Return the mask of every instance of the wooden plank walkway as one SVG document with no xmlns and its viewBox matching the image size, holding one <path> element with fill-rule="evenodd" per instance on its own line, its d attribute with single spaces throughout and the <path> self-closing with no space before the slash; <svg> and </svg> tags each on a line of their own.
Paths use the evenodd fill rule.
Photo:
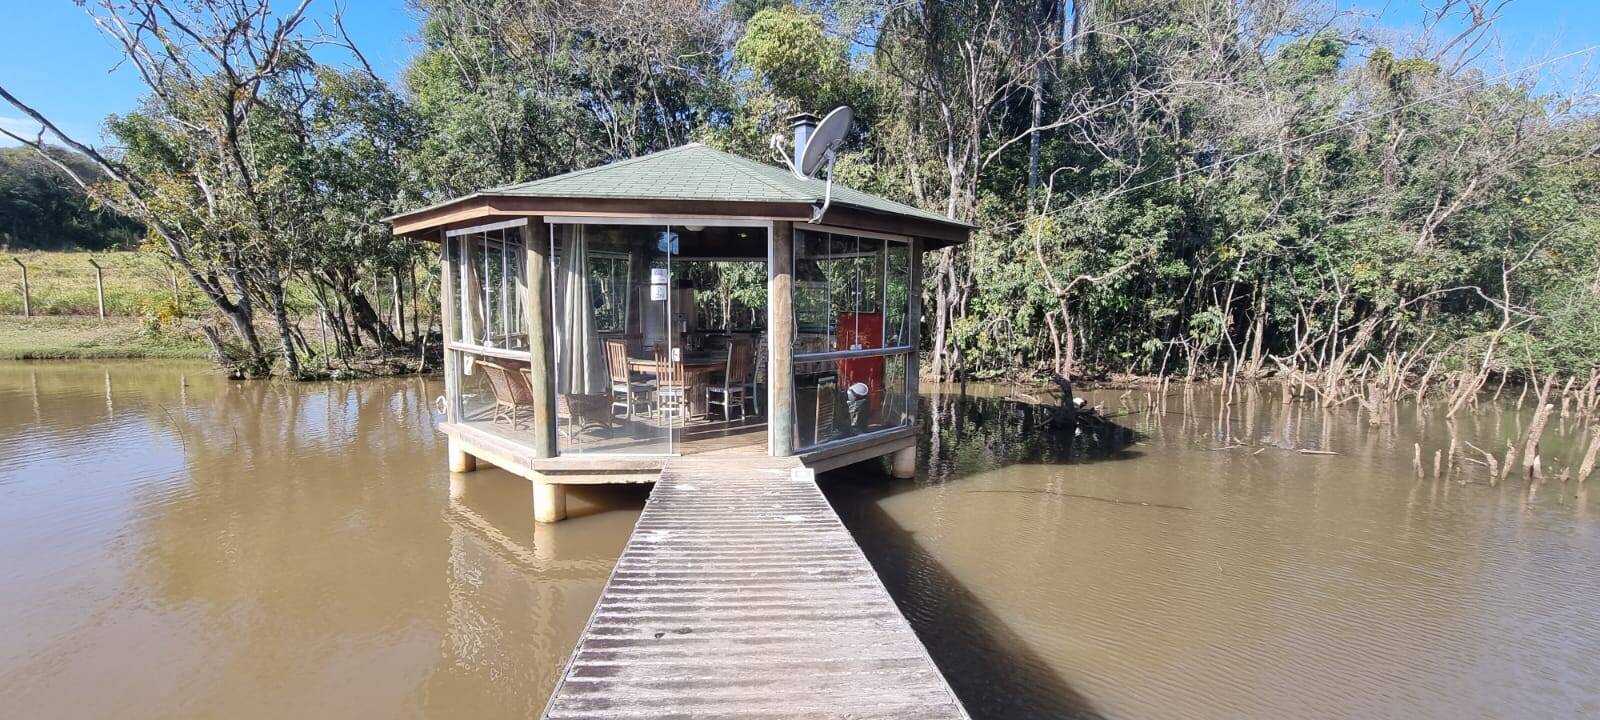
<svg viewBox="0 0 1600 720">
<path fill-rule="evenodd" d="M 545 718 L 785 718 L 918 719 L 967 718 L 963 708 L 806 469 L 788 459 L 742 458 L 732 461 L 673 464 L 664 470 L 544 713 Z"/>
</svg>

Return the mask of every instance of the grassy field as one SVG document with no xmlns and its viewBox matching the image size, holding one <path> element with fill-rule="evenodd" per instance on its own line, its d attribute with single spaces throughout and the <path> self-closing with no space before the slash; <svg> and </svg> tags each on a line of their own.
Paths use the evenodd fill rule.
<svg viewBox="0 0 1600 720">
<path fill-rule="evenodd" d="M 183 328 L 157 333 L 148 332 L 144 321 L 138 318 L 116 317 L 101 321 L 97 317 L 69 316 L 24 318 L 16 316 L 0 316 L 0 359 L 161 358 L 208 358 L 209 350 L 197 332 Z"/>
<path fill-rule="evenodd" d="M 197 332 L 180 322 L 160 332 L 151 332 L 148 318 L 174 315 L 175 306 L 170 271 L 158 255 L 131 251 L 86 253 L 25 251 L 0 253 L 0 359 L 115 358 L 209 358 L 209 350 Z M 98 320 L 94 270 L 88 261 L 92 258 L 103 268 L 107 320 Z M 13 258 L 27 265 L 32 317 L 22 317 L 22 273 Z M 182 299 L 185 310 L 198 309 L 200 302 L 191 288 Z"/>
<path fill-rule="evenodd" d="M 196 329 L 197 318 L 206 318 L 215 310 L 187 278 L 180 277 L 180 295 L 175 303 L 172 272 L 159 253 L 127 251 L 93 252 L 0 251 L 0 359 L 91 358 L 210 358 L 209 348 Z M 315 305 L 307 287 L 291 282 L 287 288 L 291 317 L 308 319 L 311 329 L 316 327 Z M 103 268 L 107 320 L 98 320 L 94 270 L 88 260 L 93 259 Z M 22 271 L 13 260 L 20 260 L 28 269 L 32 317 L 22 317 Z M 257 324 L 263 343 L 275 343 L 276 333 L 263 314 Z M 382 293 L 372 299 L 377 307 L 389 308 Z"/>
<path fill-rule="evenodd" d="M 103 267 L 107 314 L 122 316 L 152 316 L 165 307 L 170 308 L 173 296 L 170 270 L 157 254 L 130 251 L 110 252 L 50 252 L 28 251 L 0 253 L 0 315 L 20 315 L 22 311 L 21 270 L 12 259 L 19 260 L 28 267 L 32 314 L 43 316 L 76 315 L 95 316 L 97 312 L 94 271 L 88 260 L 93 259 Z M 186 307 L 196 302 L 198 297 L 185 297 Z"/>
</svg>

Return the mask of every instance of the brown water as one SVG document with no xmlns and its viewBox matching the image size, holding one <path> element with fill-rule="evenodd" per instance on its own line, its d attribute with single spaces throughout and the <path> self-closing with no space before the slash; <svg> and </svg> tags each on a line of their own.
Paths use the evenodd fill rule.
<svg viewBox="0 0 1600 720">
<path fill-rule="evenodd" d="M 976 718 L 1406 717 L 1575 717 L 1600 715 L 1600 503 L 1572 483 L 1486 485 L 1476 464 L 1445 480 L 1417 479 L 1410 468 L 1413 441 L 1430 451 L 1449 442 L 1440 418 L 1406 409 L 1376 427 L 1354 411 L 1330 413 L 1262 398 L 1223 405 L 1208 397 L 1170 398 L 1166 413 L 1130 411 L 1118 418 L 1131 432 L 1088 435 L 1070 444 L 1039 430 L 1046 413 L 983 388 L 925 397 L 921 477 L 897 483 L 862 468 L 824 478 L 828 493 Z M 225 382 L 197 365 L 0 363 L 0 717 L 527 717 L 538 712 L 644 500 L 643 488 L 595 488 L 573 493 L 574 519 L 550 528 L 530 521 L 528 484 L 495 470 L 450 478 L 431 405 L 442 387 L 431 378 L 315 384 Z M 1456 423 L 1461 439 L 1498 449 L 1527 422 L 1526 412 L 1485 409 Z M 1547 458 L 1570 461 L 1579 429 L 1557 423 L 1547 435 Z M 1118 415 L 1117 392 L 1093 395 Z M 1295 448 L 1328 449 L 1340 455 L 1300 455 Z"/>
</svg>

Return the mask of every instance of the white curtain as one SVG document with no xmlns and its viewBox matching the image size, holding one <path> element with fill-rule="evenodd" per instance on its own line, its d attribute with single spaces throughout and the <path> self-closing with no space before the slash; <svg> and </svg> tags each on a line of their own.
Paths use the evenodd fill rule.
<svg viewBox="0 0 1600 720">
<path fill-rule="evenodd" d="M 610 392 L 610 382 L 601 338 L 594 312 L 594 298 L 588 275 L 588 249 L 586 226 L 572 225 L 560 257 L 559 287 L 561 340 L 559 344 L 557 392 L 567 395 L 596 395 Z"/>
<path fill-rule="evenodd" d="M 460 287 L 458 298 L 461 316 L 461 343 L 469 345 L 479 345 L 485 337 L 485 320 L 483 304 L 481 253 L 479 235 L 463 235 L 458 240 L 461 246 Z"/>
</svg>

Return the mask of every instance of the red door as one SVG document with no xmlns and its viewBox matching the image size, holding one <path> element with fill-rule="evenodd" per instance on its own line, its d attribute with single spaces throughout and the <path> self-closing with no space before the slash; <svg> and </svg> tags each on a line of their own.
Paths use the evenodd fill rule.
<svg viewBox="0 0 1600 720">
<path fill-rule="evenodd" d="M 849 387 L 857 383 L 864 383 L 868 389 L 868 424 L 876 424 L 881 406 L 884 383 L 885 358 L 879 357 L 857 358 L 838 361 L 841 384 L 840 392 L 848 392 Z M 882 348 L 883 344 L 883 315 L 879 313 L 842 312 L 838 315 L 837 334 L 837 349 L 844 350 Z"/>
</svg>

